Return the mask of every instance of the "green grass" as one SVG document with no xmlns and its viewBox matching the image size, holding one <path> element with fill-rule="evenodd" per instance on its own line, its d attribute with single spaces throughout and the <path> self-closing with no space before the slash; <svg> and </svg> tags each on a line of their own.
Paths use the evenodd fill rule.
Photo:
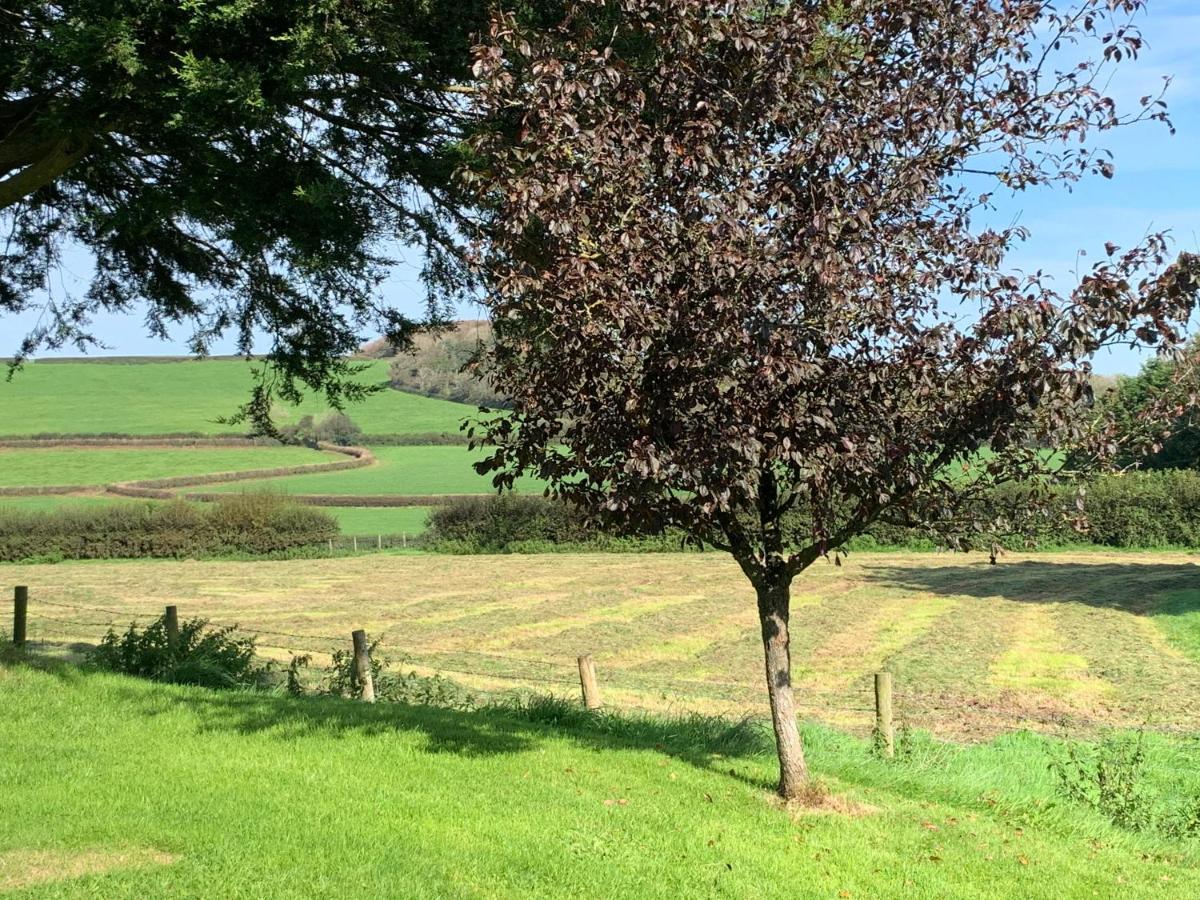
<svg viewBox="0 0 1200 900">
<path fill-rule="evenodd" d="M 471 712 L 170 687 L 58 667 L 47 673 L 17 664 L 0 671 L 0 885 L 23 885 L 27 897 L 307 897 L 340 894 L 407 897 L 545 897 L 980 898 L 1193 897 L 1199 874 L 1195 842 L 1175 845 L 1118 831 L 1095 815 L 1056 800 L 1046 768 L 1046 740 L 1023 734 L 967 749 L 920 743 L 913 757 L 888 763 L 872 758 L 865 743 L 824 729 L 806 729 L 813 770 L 853 814 L 786 812 L 769 799 L 774 764 L 759 741 L 731 740 L 703 723 L 571 714 L 559 705 L 527 712 Z M 1156 764 L 1165 769 L 1180 760 L 1170 747 L 1155 745 Z"/>
<path fill-rule="evenodd" d="M 354 507 L 327 507 L 323 509 L 338 520 L 343 534 L 362 536 L 406 534 L 411 537 L 425 531 L 433 507 L 394 507 L 390 508 Z"/>
<path fill-rule="evenodd" d="M 218 423 L 217 419 L 231 414 L 248 399 L 252 382 L 249 364 L 236 360 L 197 361 L 102 365 L 91 363 L 29 364 L 9 382 L 0 384 L 0 434 L 21 435 L 40 433 L 107 433 L 156 434 L 180 432 L 231 433 L 240 429 Z M 475 413 L 474 407 L 386 389 L 345 410 L 368 433 L 397 433 L 458 432 L 462 419 Z M 319 414 L 328 410 L 319 396 L 311 396 L 297 409 L 278 408 L 277 418 L 280 423 L 293 422 L 305 413 Z M 387 361 L 372 361 L 361 379 L 367 383 L 383 383 L 387 377 Z"/>
<path fill-rule="evenodd" d="M 1153 612 L 1154 621 L 1171 645 L 1193 661 L 1200 662 L 1200 590 L 1193 589 L 1173 593 L 1166 596 Z"/>
<path fill-rule="evenodd" d="M 341 456 L 300 447 L 117 448 L 74 448 L 57 447 L 45 449 L 0 449 L 0 486 L 100 485 L 114 482 L 185 475 L 240 471 L 260 468 L 313 464 L 340 460 Z"/>
<path fill-rule="evenodd" d="M 377 465 L 366 468 L 236 483 L 214 486 L 213 490 L 228 491 L 263 489 L 282 490 L 292 493 L 360 495 L 373 494 L 420 495 L 492 493 L 491 476 L 481 476 L 474 471 L 472 463 L 483 456 L 486 450 L 469 451 L 465 446 L 383 446 L 371 448 L 377 459 Z M 527 477 L 517 484 L 527 492 L 541 491 L 541 483 Z"/>
<path fill-rule="evenodd" d="M 25 511 L 49 512 L 62 509 L 108 505 L 119 503 L 144 502 L 123 499 L 107 495 L 57 495 L 35 496 L 0 496 L 0 509 L 10 508 Z"/>
</svg>

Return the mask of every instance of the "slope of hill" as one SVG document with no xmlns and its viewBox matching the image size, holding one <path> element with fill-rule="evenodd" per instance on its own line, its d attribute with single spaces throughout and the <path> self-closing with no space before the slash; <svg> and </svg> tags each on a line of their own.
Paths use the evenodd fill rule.
<svg viewBox="0 0 1200 900">
<path fill-rule="evenodd" d="M 30 363 L 8 383 L 0 382 L 0 435 L 125 433 L 136 435 L 193 432 L 216 434 L 235 432 L 240 429 L 219 423 L 218 418 L 231 415 L 248 397 L 252 381 L 250 365 L 242 360 L 215 359 L 200 361 L 138 362 L 108 365 L 91 362 Z M 475 412 L 473 407 L 394 390 L 384 390 L 345 410 L 369 434 L 457 433 L 462 420 Z M 320 396 L 309 396 L 300 408 L 278 408 L 277 419 L 283 425 L 306 415 L 328 411 Z M 362 379 L 369 384 L 385 384 L 388 377 L 388 362 L 370 361 Z"/>
</svg>

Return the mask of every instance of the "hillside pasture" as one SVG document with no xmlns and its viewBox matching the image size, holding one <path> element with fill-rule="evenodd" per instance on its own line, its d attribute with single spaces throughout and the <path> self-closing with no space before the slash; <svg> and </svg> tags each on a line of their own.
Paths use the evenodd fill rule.
<svg viewBox="0 0 1200 900">
<path fill-rule="evenodd" d="M 245 430 L 217 421 L 232 414 L 249 399 L 252 382 L 252 364 L 231 358 L 196 361 L 134 362 L 125 364 L 100 364 L 96 362 L 28 363 L 10 382 L 0 384 L 0 435 L 30 435 L 42 433 L 147 435 L 175 433 L 230 434 Z M 345 410 L 366 433 L 458 433 L 462 419 L 475 413 L 475 408 L 462 404 L 386 389 Z M 330 410 L 319 395 L 309 394 L 299 408 L 279 404 L 274 413 L 279 424 L 290 424 L 307 414 L 318 416 Z M 387 360 L 370 361 L 360 379 L 364 384 L 383 385 L 388 381 Z"/>
<path fill-rule="evenodd" d="M 166 604 L 178 605 L 183 616 L 202 616 L 260 631 L 263 654 L 286 661 L 290 651 L 313 652 L 322 660 L 359 626 L 383 641 L 383 651 L 427 672 L 441 672 L 484 691 L 520 687 L 576 693 L 575 656 L 595 655 L 605 700 L 613 705 L 764 715 L 761 652 L 752 592 L 735 564 L 721 554 L 575 555 L 456 557 L 409 553 L 323 560 L 255 562 L 104 562 L 3 568 L 5 579 L 31 588 L 31 635 L 62 644 L 98 638 L 106 622 L 158 615 Z M 1020 728 L 1082 734 L 1113 726 L 1200 732 L 1200 642 L 1194 633 L 1200 610 L 1200 566 L 1187 554 L 1115 554 L 1091 553 L 1008 556 L 996 567 L 979 557 L 947 554 L 854 554 L 840 567 L 820 563 L 795 582 L 791 640 L 798 698 L 805 715 L 862 733 L 871 727 L 871 675 L 885 667 L 895 673 L 900 721 L 947 737 L 978 738 Z M 79 612 L 50 604 L 89 607 Z M 85 627 L 53 620 L 89 621 Z"/>
<path fill-rule="evenodd" d="M 371 448 L 377 462 L 373 466 L 345 471 L 289 476 L 212 486 L 204 489 L 222 492 L 267 489 L 303 494 L 382 495 L 388 494 L 411 495 L 485 494 L 494 492 L 490 476 L 480 476 L 471 465 L 485 455 L 485 450 L 470 451 L 466 446 L 378 446 Z M 533 478 L 523 478 L 518 483 L 518 490 L 540 493 L 543 483 Z"/>
<path fill-rule="evenodd" d="M 56 447 L 21 449 L 0 448 L 0 487 L 66 485 L 98 486 L 111 483 L 144 479 L 243 471 L 264 468 L 293 466 L 333 462 L 343 459 L 340 455 L 301 447 L 110 447 Z"/>
</svg>

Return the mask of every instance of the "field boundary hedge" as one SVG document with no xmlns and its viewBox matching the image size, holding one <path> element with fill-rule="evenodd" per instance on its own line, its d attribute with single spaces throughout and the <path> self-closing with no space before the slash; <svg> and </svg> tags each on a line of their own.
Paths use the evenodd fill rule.
<svg viewBox="0 0 1200 900">
<path fill-rule="evenodd" d="M 0 496 L 40 496 L 74 494 L 88 492 L 93 492 L 97 489 L 95 485 L 51 485 L 47 486 L 14 486 L 0 487 Z"/>
<path fill-rule="evenodd" d="M 1087 531 L 1076 531 L 1076 485 L 1059 485 L 1053 513 L 1028 534 L 980 534 L 975 548 L 986 549 L 994 543 L 1010 551 L 1042 551 L 1089 546 L 1131 550 L 1200 549 L 1200 470 L 1169 470 L 1103 475 L 1087 485 L 1083 509 L 1088 521 Z M 614 543 L 624 548 L 653 550 L 682 539 L 682 533 L 670 532 L 664 535 L 628 536 L 610 533 L 588 523 L 579 512 L 563 502 L 530 495 L 489 495 L 444 498 L 430 518 L 425 538 L 428 547 L 459 553 L 550 552 L 567 548 Z M 937 540 L 922 529 L 877 522 L 846 545 L 852 550 L 905 549 L 920 551 L 937 549 Z M 1021 502 L 1021 484 L 998 489 L 979 512 L 983 515 L 992 501 Z M 810 527 L 797 510 L 796 528 Z"/>
<path fill-rule="evenodd" d="M 336 521 L 326 512 L 305 507 L 277 495 L 232 495 L 220 503 L 205 507 L 178 502 L 163 504 L 128 503 L 54 511 L 0 510 L 0 561 L 163 557 L 176 558 L 246 554 L 257 555 L 294 552 L 323 545 L 339 536 Z"/>
<path fill-rule="evenodd" d="M 367 467 L 376 464 L 375 456 L 365 447 L 343 446 L 319 442 L 316 449 L 342 454 L 351 458 L 345 460 L 296 466 L 286 466 L 199 475 L 179 476 L 114 483 L 106 486 L 106 491 L 115 495 L 145 499 L 175 499 L 179 494 L 168 489 L 183 487 L 298 475 L 332 472 Z"/>
</svg>

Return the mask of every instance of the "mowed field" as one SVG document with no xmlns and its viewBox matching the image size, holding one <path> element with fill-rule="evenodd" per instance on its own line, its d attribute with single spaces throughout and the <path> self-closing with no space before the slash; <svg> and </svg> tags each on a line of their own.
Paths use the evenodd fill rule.
<svg viewBox="0 0 1200 900">
<path fill-rule="evenodd" d="M 364 627 L 392 657 L 485 690 L 519 687 L 574 693 L 576 655 L 595 656 L 606 701 L 618 705 L 755 715 L 765 713 L 760 649 L 752 593 L 732 561 L 716 553 L 643 555 L 446 556 L 417 554 L 274 562 L 108 562 L 4 567 L 5 580 L 31 586 L 31 637 L 62 644 L 99 637 L 106 622 L 158 615 L 166 604 L 178 605 L 182 614 L 242 625 L 261 634 L 263 654 L 286 661 L 290 651 L 323 654 L 348 642 L 351 629 Z M 871 674 L 885 668 L 895 673 L 900 720 L 946 737 L 971 739 L 1023 727 L 1075 734 L 1113 725 L 1193 732 L 1200 726 L 1200 568 L 1194 555 L 1080 553 L 1006 557 L 997 567 L 974 555 L 854 554 L 840 568 L 820 563 L 796 581 L 793 604 L 792 649 L 800 706 L 805 715 L 859 732 L 870 727 Z"/>
<path fill-rule="evenodd" d="M 0 435 L 118 433 L 138 435 L 189 432 L 216 434 L 235 432 L 239 429 L 217 421 L 232 414 L 250 397 L 252 366 L 241 360 L 217 359 L 213 360 L 117 364 L 93 362 L 28 364 L 8 383 L 0 383 Z M 354 421 L 367 433 L 457 433 L 463 418 L 475 412 L 470 406 L 386 389 L 347 409 Z M 293 422 L 305 414 L 319 415 L 329 410 L 319 395 L 310 395 L 298 408 L 280 404 L 275 412 L 279 424 Z M 385 360 L 370 361 L 360 379 L 365 384 L 386 383 L 389 366 Z"/>
</svg>

